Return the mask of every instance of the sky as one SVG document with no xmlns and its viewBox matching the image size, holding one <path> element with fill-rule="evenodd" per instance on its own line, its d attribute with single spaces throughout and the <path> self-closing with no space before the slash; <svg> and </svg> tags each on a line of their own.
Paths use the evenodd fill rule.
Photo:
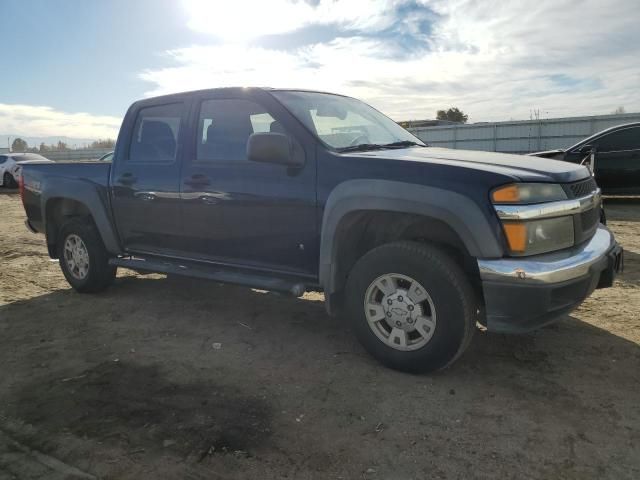
<svg viewBox="0 0 640 480">
<path fill-rule="evenodd" d="M 529 119 L 535 109 L 544 118 L 612 113 L 620 105 L 628 112 L 640 112 L 640 0 L 623 0 L 261 0 L 0 0 L 0 134 L 89 138 L 115 138 L 126 109 L 135 100 L 153 95 L 220 86 L 262 86 L 318 89 L 350 95 L 362 99 L 397 120 L 434 118 L 437 110 L 456 106 L 468 114 L 470 122 Z"/>
</svg>

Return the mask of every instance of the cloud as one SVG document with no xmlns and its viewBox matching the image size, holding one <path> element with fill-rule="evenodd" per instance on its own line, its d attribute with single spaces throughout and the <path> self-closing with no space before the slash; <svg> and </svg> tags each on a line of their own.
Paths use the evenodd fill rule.
<svg viewBox="0 0 640 480">
<path fill-rule="evenodd" d="M 27 136 L 60 136 L 79 137 L 92 139 L 105 138 L 116 138 L 121 122 L 121 118 L 109 116 L 92 115 L 87 113 L 72 113 L 59 111 L 47 106 L 37 106 L 14 104 L 0 104 L 0 132 L 5 132 L 9 134 L 19 134 Z"/>
<path fill-rule="evenodd" d="M 321 0 L 313 2 L 308 1 L 274 0 L 234 0 L 226 3 L 222 7 L 220 3 L 207 0 L 183 0 L 183 5 L 189 16 L 188 26 L 194 30 L 228 40 L 242 41 L 261 36 L 291 32 L 315 24 L 338 25 L 346 29 L 362 29 L 379 30 L 388 27 L 391 21 L 389 14 L 393 4 L 384 0 Z"/>
<path fill-rule="evenodd" d="M 640 5 L 636 0 L 585 0 L 519 2 L 459 0 L 332 1 L 302 2 L 251 2 L 236 0 L 230 8 L 212 10 L 214 2 L 185 1 L 191 14 L 190 28 L 220 37 L 222 41 L 166 51 L 174 66 L 147 70 L 139 75 L 151 84 L 149 95 L 207 87 L 260 85 L 330 90 L 362 98 L 396 119 L 432 118 L 437 109 L 454 105 L 469 113 L 473 122 L 529 117 L 531 109 L 539 109 L 545 117 L 609 113 L 620 104 L 628 111 L 640 110 L 640 64 L 640 31 L 637 27 Z M 305 32 L 317 30 L 319 25 L 333 25 L 320 40 L 310 43 L 304 41 Z M 292 40 L 290 44 L 269 41 L 275 35 Z"/>
</svg>

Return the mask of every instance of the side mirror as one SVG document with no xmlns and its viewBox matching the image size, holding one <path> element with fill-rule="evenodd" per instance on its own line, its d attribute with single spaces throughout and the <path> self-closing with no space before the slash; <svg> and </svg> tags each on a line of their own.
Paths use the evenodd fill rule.
<svg viewBox="0 0 640 480">
<path fill-rule="evenodd" d="M 591 153 L 594 148 L 594 146 L 590 144 L 586 145 L 583 145 L 579 150 L 580 153 L 587 154 Z"/>
<path fill-rule="evenodd" d="M 596 160 L 597 147 L 592 145 L 586 145 L 580 148 L 580 153 L 586 155 L 580 164 L 586 166 L 589 170 L 592 176 L 595 176 Z"/>
<path fill-rule="evenodd" d="M 279 133 L 254 133 L 249 136 L 247 147 L 247 158 L 251 161 L 284 165 L 289 166 L 301 166 L 302 162 L 293 153 L 293 149 L 290 139 L 286 135 Z"/>
</svg>

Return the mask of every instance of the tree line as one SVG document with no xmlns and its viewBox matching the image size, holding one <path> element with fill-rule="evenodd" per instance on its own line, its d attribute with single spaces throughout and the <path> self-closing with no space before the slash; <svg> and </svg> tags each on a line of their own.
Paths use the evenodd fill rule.
<svg viewBox="0 0 640 480">
<path fill-rule="evenodd" d="M 70 148 L 67 143 L 60 141 L 55 144 L 51 144 L 47 145 L 42 141 L 39 146 L 34 146 L 30 147 L 26 141 L 19 137 L 14 139 L 11 145 L 11 152 L 21 152 L 41 153 L 74 150 Z M 99 139 L 90 143 L 86 148 L 97 149 L 113 149 L 115 146 L 115 141 L 112 139 Z"/>
<path fill-rule="evenodd" d="M 467 123 L 469 117 L 463 111 L 456 107 L 452 107 L 446 110 L 437 110 L 436 115 L 436 120 L 441 120 L 459 123 L 463 124 Z M 407 128 L 412 126 L 413 122 L 411 121 L 401 121 L 403 122 L 398 122 L 402 127 Z"/>
</svg>

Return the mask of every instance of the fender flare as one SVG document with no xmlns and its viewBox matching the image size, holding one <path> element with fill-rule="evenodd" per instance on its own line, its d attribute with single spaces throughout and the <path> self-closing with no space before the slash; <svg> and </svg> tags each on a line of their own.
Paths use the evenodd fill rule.
<svg viewBox="0 0 640 480">
<path fill-rule="evenodd" d="M 342 219 L 348 214 L 355 211 L 372 210 L 388 211 L 421 215 L 441 221 L 448 225 L 460 238 L 470 255 L 477 258 L 501 257 L 503 253 L 502 246 L 493 229 L 479 205 L 471 199 L 459 193 L 435 187 L 385 180 L 360 179 L 346 181 L 338 185 L 331 193 L 325 205 L 321 231 L 319 276 L 320 282 L 326 294 L 335 293 L 339 288 L 335 262 L 338 249 L 336 242 L 336 232 Z"/>
<path fill-rule="evenodd" d="M 83 179 L 72 179 L 56 177 L 54 182 L 42 184 L 41 207 L 46 235 L 48 243 L 54 243 L 56 239 L 50 239 L 48 230 L 49 201 L 57 199 L 66 199 L 75 201 L 82 204 L 89 210 L 107 251 L 114 255 L 120 255 L 122 251 L 116 231 L 108 214 L 109 206 L 106 199 L 100 194 L 100 190 L 105 188 Z"/>
</svg>

